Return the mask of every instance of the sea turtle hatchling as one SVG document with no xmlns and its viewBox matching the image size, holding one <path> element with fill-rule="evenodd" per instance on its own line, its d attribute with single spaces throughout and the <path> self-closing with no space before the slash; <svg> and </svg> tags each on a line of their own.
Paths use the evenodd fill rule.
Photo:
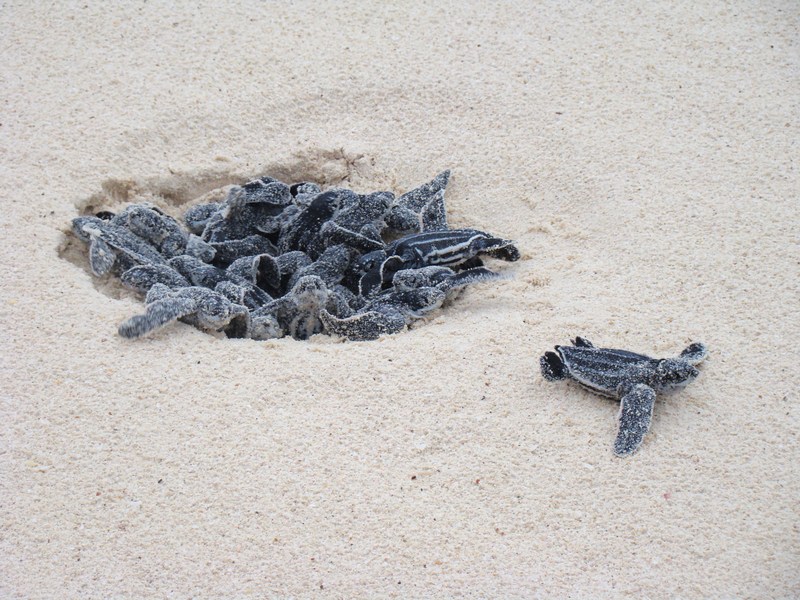
<svg viewBox="0 0 800 600">
<path fill-rule="evenodd" d="M 250 332 L 250 338 L 261 340 L 289 335 L 295 339 L 304 340 L 323 331 L 324 325 L 320 318 L 320 311 L 331 311 L 337 315 L 349 310 L 345 300 L 339 297 L 335 291 L 328 289 L 321 277 L 314 275 L 307 275 L 299 279 L 288 293 L 251 312 L 252 322 Z"/>
<path fill-rule="evenodd" d="M 348 317 L 339 317 L 323 309 L 319 316 L 326 330 L 330 333 L 352 341 L 374 340 L 385 334 L 392 334 L 400 331 L 413 321 L 440 307 L 446 298 L 446 293 L 435 287 L 423 287 L 415 289 L 388 290 L 367 303 L 364 307 Z"/>
<path fill-rule="evenodd" d="M 441 266 L 464 269 L 482 266 L 481 255 L 507 261 L 519 261 L 520 253 L 512 241 L 494 236 L 482 231 L 467 228 L 419 233 L 409 235 L 398 239 L 388 245 L 385 251 L 381 250 L 368 253 L 362 256 L 358 265 L 363 273 L 358 287 L 363 296 L 370 297 L 375 295 L 388 284 L 392 282 L 394 275 L 401 270 L 421 268 L 431 266 Z"/>
<path fill-rule="evenodd" d="M 400 271 L 394 275 L 392 288 L 383 292 L 360 307 L 348 316 L 335 316 L 325 311 L 321 312 L 320 317 L 328 332 L 353 341 L 373 340 L 385 334 L 392 334 L 400 331 L 415 320 L 442 306 L 445 301 L 470 284 L 497 279 L 502 276 L 483 267 L 471 268 L 457 273 L 446 267 L 425 267 L 418 269 L 412 269 Z"/>
<path fill-rule="evenodd" d="M 233 303 L 222 294 L 202 287 L 185 287 L 174 291 L 162 283 L 155 283 L 147 293 L 145 314 L 133 316 L 120 325 L 118 331 L 121 336 L 127 338 L 137 338 L 162 328 L 172 322 L 179 319 L 200 329 L 212 331 L 224 331 L 228 337 L 245 337 L 250 328 L 250 317 L 248 309 L 244 306 Z"/>
<path fill-rule="evenodd" d="M 620 400 L 619 426 L 613 452 L 618 456 L 626 456 L 636 452 L 650 426 L 656 394 L 682 388 L 697 377 L 700 372 L 694 367 L 707 356 L 706 346 L 701 343 L 692 343 L 676 358 L 657 359 L 624 350 L 604 348 L 597 348 L 585 338 L 575 337 L 572 346 L 555 346 L 555 352 L 546 352 L 540 359 L 541 370 L 545 379 L 552 381 L 569 378 L 593 392 Z"/>
<path fill-rule="evenodd" d="M 114 267 L 119 272 L 123 272 L 136 265 L 159 264 L 166 264 L 165 258 L 149 243 L 124 227 L 115 225 L 104 219 L 90 216 L 73 218 L 72 223 L 73 231 L 78 238 L 89 244 L 89 261 L 92 272 L 97 276 L 102 276 L 110 272 Z"/>
</svg>

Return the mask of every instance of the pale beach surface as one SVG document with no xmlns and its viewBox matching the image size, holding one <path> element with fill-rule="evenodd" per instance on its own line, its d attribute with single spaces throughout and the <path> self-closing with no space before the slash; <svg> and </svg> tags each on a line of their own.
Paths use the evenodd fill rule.
<svg viewBox="0 0 800 600">
<path fill-rule="evenodd" d="M 800 596 L 800 47 L 800 7 L 796 2 L 572 3 L 246 3 L 214 8 L 149 1 L 120 3 L 7 2 L 1 7 L 0 210 L 0 598 L 378 598 L 471 597 L 506 598 L 790 598 Z M 318 335 L 309 342 L 226 340 L 177 323 L 144 340 L 119 338 L 117 324 L 143 309 L 140 297 L 89 274 L 84 250 L 68 232 L 73 216 L 146 199 L 180 216 L 186 204 L 210 190 L 265 174 L 368 191 L 406 191 L 448 168 L 454 172 L 446 198 L 451 227 L 476 227 L 517 241 L 522 261 L 490 264 L 509 278 L 469 288 L 456 302 L 403 333 L 357 344 Z M 573 336 L 666 358 L 699 340 L 711 350 L 698 379 L 681 392 L 657 399 L 652 427 L 638 453 L 623 460 L 612 455 L 618 404 L 568 383 L 543 381 L 538 356 Z"/>
</svg>

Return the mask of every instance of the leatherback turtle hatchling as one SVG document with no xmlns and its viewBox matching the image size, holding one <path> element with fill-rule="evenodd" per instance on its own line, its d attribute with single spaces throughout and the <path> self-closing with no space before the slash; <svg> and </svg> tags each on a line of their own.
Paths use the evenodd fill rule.
<svg viewBox="0 0 800 600">
<path fill-rule="evenodd" d="M 368 253 L 361 257 L 360 263 L 363 273 L 359 285 L 360 292 L 366 297 L 374 296 L 385 286 L 391 283 L 395 273 L 402 270 L 436 266 L 467 268 L 483 266 L 478 255 L 486 255 L 506 261 L 517 261 L 521 255 L 511 240 L 503 239 L 475 229 L 456 229 L 412 234 L 398 239 L 388 245 L 386 249 Z"/>
<path fill-rule="evenodd" d="M 375 298 L 354 314 L 347 317 L 340 317 L 332 314 L 327 310 L 320 311 L 319 317 L 327 332 L 354 341 L 374 340 L 382 335 L 396 333 L 403 329 L 412 321 L 440 307 L 446 298 L 446 292 L 435 287 L 421 287 L 414 289 L 396 289 L 388 290 Z"/>
<path fill-rule="evenodd" d="M 113 267 L 122 272 L 136 265 L 159 264 L 165 264 L 166 260 L 155 247 L 124 227 L 112 224 L 107 220 L 90 216 L 76 218 L 72 220 L 73 231 L 78 238 L 89 243 L 89 261 L 92 272 L 99 277 L 111 272 Z"/>
<path fill-rule="evenodd" d="M 572 346 L 555 346 L 555 352 L 546 352 L 540 359 L 541 372 L 546 380 L 553 381 L 569 378 L 593 392 L 620 400 L 619 427 L 614 446 L 614 453 L 618 456 L 630 455 L 638 449 L 650 426 L 656 394 L 682 388 L 697 377 L 700 372 L 694 367 L 707 356 L 706 346 L 701 343 L 692 343 L 676 358 L 657 359 L 624 350 L 604 348 L 597 348 L 585 338 L 575 337 Z"/>
<path fill-rule="evenodd" d="M 203 287 L 185 287 L 174 291 L 162 283 L 155 283 L 148 292 L 146 298 L 146 312 L 142 315 L 136 315 L 123 322 L 118 329 L 119 334 L 126 338 L 137 338 L 159 329 L 178 319 L 193 325 L 198 328 L 213 331 L 224 331 L 228 337 L 245 337 L 250 327 L 250 317 L 248 309 L 244 306 L 232 303 L 222 294 Z"/>
</svg>

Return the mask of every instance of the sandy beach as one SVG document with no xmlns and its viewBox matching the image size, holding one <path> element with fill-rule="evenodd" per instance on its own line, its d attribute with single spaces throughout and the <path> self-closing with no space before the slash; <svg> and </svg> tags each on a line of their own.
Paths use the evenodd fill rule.
<svg viewBox="0 0 800 600">
<path fill-rule="evenodd" d="M 598 9 L 582 3 L 286 3 L 242 2 L 223 9 L 147 1 L 116 3 L 10 3 L 1 8 L 0 215 L 0 325 L 0 598 L 792 598 L 800 596 L 800 175 L 799 6 L 790 2 L 615 3 Z M 70 221 L 81 214 L 147 200 L 177 216 L 206 193 L 262 175 L 357 190 L 404 192 L 451 168 L 446 200 L 451 227 L 475 227 L 515 240 L 523 259 L 489 264 L 506 278 L 469 287 L 456 302 L 395 335 L 356 344 L 321 335 L 308 340 L 226 340 L 178 322 L 140 341 L 117 336 L 118 323 L 142 311 L 142 299 L 115 282 L 91 276 L 85 249 L 70 233 Z M 623 460 L 612 454 L 618 404 L 567 382 L 545 382 L 538 367 L 541 353 L 580 334 L 604 345 L 665 358 L 700 340 L 710 348 L 699 378 L 683 391 L 657 398 L 651 431 L 637 453 Z"/>
</svg>

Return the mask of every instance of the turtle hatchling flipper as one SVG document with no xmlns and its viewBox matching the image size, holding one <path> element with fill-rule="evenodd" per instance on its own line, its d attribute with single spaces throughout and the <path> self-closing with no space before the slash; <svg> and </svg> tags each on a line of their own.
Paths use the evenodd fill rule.
<svg viewBox="0 0 800 600">
<path fill-rule="evenodd" d="M 209 203 L 207 204 L 195 205 L 186 210 L 183 217 L 184 221 L 191 232 L 198 235 L 202 234 L 205 227 L 214 214 L 221 210 L 224 204 L 220 203 Z"/>
<path fill-rule="evenodd" d="M 255 316 L 251 320 L 248 336 L 255 340 L 265 340 L 283 337 L 284 333 L 276 318 L 272 315 Z"/>
<path fill-rule="evenodd" d="M 137 338 L 163 327 L 175 320 L 193 313 L 197 308 L 197 301 L 186 298 L 168 298 L 147 305 L 145 314 L 132 317 L 121 324 L 118 329 L 119 335 L 126 338 Z"/>
<path fill-rule="evenodd" d="M 706 358 L 708 352 L 706 346 L 701 343 L 693 343 L 684 350 L 681 353 L 679 357 L 685 360 L 692 365 L 696 365 Z"/>
<path fill-rule="evenodd" d="M 385 334 L 393 334 L 403 329 L 407 323 L 404 317 L 400 312 L 387 313 L 374 311 L 364 312 L 345 318 L 338 318 L 332 315 L 328 311 L 323 309 L 319 316 L 327 332 L 355 341 L 373 340 Z"/>
<path fill-rule="evenodd" d="M 437 286 L 445 291 L 448 291 L 461 288 L 474 283 L 502 278 L 501 275 L 484 267 L 477 267 L 461 271 L 454 275 L 448 280 Z"/>
<path fill-rule="evenodd" d="M 357 232 L 351 231 L 341 226 L 333 221 L 328 221 L 323 226 L 321 230 L 321 235 L 324 241 L 329 247 L 338 244 L 345 244 L 358 250 L 365 253 L 383 249 L 385 245 L 378 235 L 377 238 L 365 235 L 365 232 Z"/>
<path fill-rule="evenodd" d="M 252 235 L 239 239 L 233 239 L 225 241 L 214 242 L 208 245 L 214 250 L 214 260 L 215 266 L 222 268 L 226 268 L 236 261 L 244 257 L 251 257 L 256 255 L 267 254 L 273 256 L 277 254 L 277 250 L 273 244 L 268 239 L 263 236 L 257 235 Z"/>
<path fill-rule="evenodd" d="M 403 232 L 414 231 L 435 231 L 448 229 L 444 201 L 444 195 L 450 176 L 450 171 L 446 170 L 438 175 L 431 181 L 405 193 L 397 199 L 386 217 L 386 222 L 390 229 Z"/>
<path fill-rule="evenodd" d="M 213 246 L 203 240 L 198 236 L 190 232 L 186 245 L 185 253 L 189 255 L 197 258 L 204 262 L 209 263 L 214 259 L 216 252 Z"/>
<path fill-rule="evenodd" d="M 381 290 L 383 283 L 383 273 L 382 266 L 378 265 L 365 272 L 359 281 L 359 294 L 366 298 L 374 296 Z M 394 273 L 392 273 L 393 278 Z"/>
<path fill-rule="evenodd" d="M 113 249 L 104 241 L 96 236 L 92 236 L 89 249 L 89 261 L 92 272 L 97 276 L 102 276 L 108 273 L 113 266 L 116 259 L 116 255 Z"/>
<path fill-rule="evenodd" d="M 420 211 L 420 230 L 424 232 L 435 231 L 442 231 L 448 229 L 444 199 L 445 190 L 442 188 L 437 191 L 432 198 Z"/>
<path fill-rule="evenodd" d="M 565 364 L 559 355 L 554 352 L 546 352 L 540 359 L 540 364 L 542 375 L 546 380 L 551 381 L 564 380 L 567 376 L 567 372 Z"/>
<path fill-rule="evenodd" d="M 227 337 L 236 339 L 247 338 L 251 329 L 250 320 L 250 312 L 244 307 L 241 309 L 237 310 L 226 327 L 223 330 Z"/>
<path fill-rule="evenodd" d="M 419 215 L 427 205 L 429 205 L 440 191 L 443 193 L 448 184 L 450 176 L 450 171 L 446 170 L 436 176 L 433 180 L 403 194 L 397 200 L 397 204 L 413 211 Z"/>
<path fill-rule="evenodd" d="M 164 284 L 170 288 L 175 289 L 190 286 L 190 282 L 178 272 L 167 265 L 138 265 L 127 270 L 121 275 L 120 279 L 124 285 L 141 293 L 145 294 L 157 283 Z"/>
<path fill-rule="evenodd" d="M 619 426 L 618 433 L 614 445 L 614 454 L 621 457 L 630 455 L 638 449 L 650 427 L 656 394 L 652 387 L 642 384 L 637 384 L 630 387 L 621 399 L 620 411 L 618 416 Z"/>
<path fill-rule="evenodd" d="M 587 339 L 579 336 L 578 336 L 572 340 L 573 345 L 577 347 L 592 348 L 594 347 L 594 344 Z"/>
</svg>

